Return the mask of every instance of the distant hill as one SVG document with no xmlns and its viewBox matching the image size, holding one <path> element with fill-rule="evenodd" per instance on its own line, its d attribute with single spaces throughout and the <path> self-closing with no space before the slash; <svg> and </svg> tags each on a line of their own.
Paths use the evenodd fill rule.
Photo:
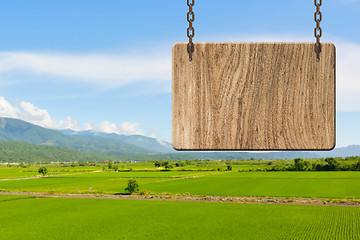
<svg viewBox="0 0 360 240">
<path fill-rule="evenodd" d="M 66 135 L 55 130 L 47 129 L 18 119 L 0 118 L 0 141 L 12 141 L 25 142 L 33 144 L 40 144 L 52 146 L 62 146 L 86 152 L 95 152 L 112 156 L 118 156 L 142 154 L 148 154 L 155 153 L 155 151 L 151 151 L 131 144 L 126 143 L 120 140 L 95 136 Z"/>
<path fill-rule="evenodd" d="M 119 160 L 136 160 L 140 161 L 153 160 L 187 160 L 217 159 L 221 160 L 236 159 L 292 159 L 300 157 L 305 158 L 339 157 L 356 156 L 360 156 L 360 146 L 356 145 L 350 146 L 343 148 L 337 148 L 331 151 L 313 151 L 301 152 L 293 151 L 271 152 L 191 152 L 187 151 L 183 152 L 178 152 L 174 151 L 169 143 L 158 141 L 157 139 L 139 135 L 123 135 L 100 133 L 96 133 L 89 131 L 84 131 L 78 132 L 71 130 L 61 130 L 61 131 L 43 128 L 18 119 L 0 118 L 0 141 L 17 142 L 23 142 L 40 145 L 60 147 L 64 147 L 84 152 L 115 157 Z"/>
<path fill-rule="evenodd" d="M 158 139 L 144 136 L 142 135 L 125 135 L 123 134 L 121 135 L 113 133 L 107 134 L 109 133 L 104 133 L 89 131 L 82 131 L 64 130 L 60 130 L 60 132 L 65 134 L 75 136 L 73 135 L 82 136 L 96 136 L 113 139 L 116 139 L 128 144 L 134 145 L 148 150 L 160 153 L 172 153 L 176 152 L 170 143 L 163 141 L 159 141 Z"/>
<path fill-rule="evenodd" d="M 0 142 L 0 163 L 19 162 L 17 163 L 24 162 L 88 162 L 110 160 L 119 160 L 117 158 L 99 154 L 84 152 L 65 147 L 58 147 L 43 145 L 31 144 L 23 142 Z"/>
<path fill-rule="evenodd" d="M 350 145 L 350 146 L 339 148 L 335 148 L 334 150 L 327 152 L 315 152 L 319 155 L 323 157 L 341 157 L 356 156 L 360 156 L 360 145 Z"/>
<path fill-rule="evenodd" d="M 222 159 L 226 160 L 231 159 L 274 159 L 273 153 L 268 154 L 258 153 L 227 153 L 193 152 L 191 153 L 185 152 L 169 154 L 127 154 L 109 156 L 109 155 L 92 152 L 84 152 L 66 147 L 52 146 L 41 144 L 32 144 L 24 142 L 16 142 L 0 141 L 0 162 L 92 162 L 96 161 L 97 162 L 106 160 L 119 161 L 142 161 L 165 160 L 194 160 L 217 159 Z M 294 158 L 297 156 L 282 155 L 280 158 L 288 159 L 289 158 Z"/>
<path fill-rule="evenodd" d="M 353 156 L 360 156 L 360 145 L 353 145 L 341 148 L 336 148 L 331 151 L 292 151 L 270 152 L 241 152 L 237 151 L 219 152 L 202 152 L 186 151 L 178 152 L 173 149 L 171 144 L 166 142 L 161 142 L 154 138 L 138 135 L 119 135 L 114 133 L 110 134 L 104 133 L 98 133 L 90 131 L 80 131 L 78 132 L 70 130 L 62 130 L 60 131 L 68 135 L 93 136 L 101 136 L 101 137 L 117 139 L 127 143 L 160 153 L 173 153 L 167 157 L 176 159 L 180 158 L 201 159 L 249 159 L 253 158 L 258 159 L 289 159 L 301 157 L 302 158 L 342 157 Z"/>
</svg>

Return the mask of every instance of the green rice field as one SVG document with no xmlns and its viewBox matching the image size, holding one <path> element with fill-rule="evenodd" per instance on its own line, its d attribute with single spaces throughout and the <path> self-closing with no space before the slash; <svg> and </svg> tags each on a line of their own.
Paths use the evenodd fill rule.
<svg viewBox="0 0 360 240">
<path fill-rule="evenodd" d="M 327 239 L 360 239 L 360 208 L 352 207 L 338 207 L 242 204 L 230 203 L 184 202 L 153 201 L 149 200 L 81 199 L 51 198 L 28 198 L 21 196 L 0 196 L 0 233 L 1 239 L 119 239 L 257 239 Z"/>
<path fill-rule="evenodd" d="M 162 172 L 107 172 L 77 173 L 62 175 L 51 175 L 45 178 L 39 178 L 22 180 L 0 181 L 0 191 L 29 192 L 78 193 L 89 193 L 89 188 L 94 193 L 106 193 L 111 194 L 123 192 L 129 179 L 136 179 L 140 186 L 140 190 L 146 190 L 155 193 L 189 193 L 195 195 L 241 196 L 297 197 L 330 198 L 360 198 L 360 172 L 210 172 L 212 171 L 204 172 L 199 171 L 189 172 L 174 171 Z"/>
<path fill-rule="evenodd" d="M 150 183 L 142 188 L 155 192 L 169 192 L 184 193 L 188 192 L 192 194 L 203 195 L 236 196 L 264 196 L 287 197 L 341 198 L 360 198 L 360 172 L 227 172 L 218 174 L 189 179 L 179 179 L 179 180 Z"/>
<path fill-rule="evenodd" d="M 137 180 L 141 186 L 154 182 L 159 182 L 192 176 L 203 175 L 203 173 L 199 172 L 132 172 L 134 173 L 126 172 L 97 172 L 95 173 L 88 173 L 70 174 L 59 176 L 51 176 L 44 178 L 25 179 L 21 180 L 0 181 L 0 190 L 6 191 L 29 192 L 45 192 L 68 193 L 88 193 L 90 188 L 93 193 L 116 193 L 123 192 L 128 182 L 128 180 L 133 178 Z"/>
<path fill-rule="evenodd" d="M 37 176 L 39 175 L 38 170 L 40 166 L 32 166 L 27 168 L 11 167 L 7 167 L 3 165 L 0 165 L 0 179 L 4 179 L 25 178 Z M 62 175 L 80 173 L 90 172 L 102 170 L 102 168 L 100 167 L 49 167 L 49 175 Z"/>
<path fill-rule="evenodd" d="M 27 239 L 271 239 L 360 239 L 360 208 L 343 206 L 315 206 L 295 205 L 210 202 L 172 201 L 120 199 L 68 198 L 38 198 L 34 196 L 18 195 L 0 195 L 0 240 Z M 360 172 L 341 171 L 325 172 L 296 172 L 286 171 L 278 172 L 252 171 L 256 169 L 265 169 L 267 165 L 235 165 L 232 171 L 224 171 L 226 165 L 216 164 L 207 166 L 203 165 L 188 165 L 186 169 L 180 167 L 166 172 L 163 167 L 154 167 L 151 163 L 119 165 L 120 171 L 114 171 L 105 165 L 74 167 L 53 164 L 46 165 L 48 172 L 47 176 L 39 178 L 38 165 L 23 167 L 0 165 L 0 191 L 5 192 L 71 193 L 104 194 L 113 194 L 124 193 L 129 180 L 134 179 L 139 183 L 140 191 L 144 191 L 149 195 L 160 193 L 195 195 L 274 197 L 324 198 L 328 200 L 349 198 L 360 199 Z"/>
</svg>

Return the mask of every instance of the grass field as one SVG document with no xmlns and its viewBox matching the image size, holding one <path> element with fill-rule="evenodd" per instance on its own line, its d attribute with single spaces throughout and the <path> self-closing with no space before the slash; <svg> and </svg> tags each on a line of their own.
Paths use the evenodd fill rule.
<svg viewBox="0 0 360 240">
<path fill-rule="evenodd" d="M 33 196 L 0 195 L 0 239 L 166 239 L 319 239 L 360 239 L 360 207 L 316 206 L 269 204 L 242 204 L 236 203 L 175 201 L 65 198 L 37 198 Z M 19 192 L 64 193 L 104 193 L 109 194 L 124 193 L 129 180 L 134 179 L 140 184 L 140 190 L 150 192 L 148 197 L 154 193 L 189 193 L 193 195 L 240 196 L 272 197 L 325 198 L 330 202 L 334 199 L 355 198 L 360 200 L 360 172 L 335 171 L 331 172 L 267 172 L 241 171 L 267 168 L 267 163 L 260 165 L 233 165 L 233 171 L 225 171 L 226 163 L 214 162 L 209 165 L 198 163 L 175 168 L 170 171 L 162 171 L 163 167 L 157 168 L 151 163 L 130 163 L 118 165 L 120 172 L 109 169 L 107 164 L 92 166 L 67 166 L 56 164 L 45 165 L 49 171 L 47 177 L 35 178 L 39 166 L 33 165 L 24 168 L 17 166 L 0 166 L 0 191 Z"/>
<path fill-rule="evenodd" d="M 26 168 L 19 168 L 18 166 L 8 167 L 5 165 L 0 165 L 0 179 L 24 178 L 31 177 L 39 175 L 38 170 L 40 167 L 39 163 L 35 166 L 31 165 Z M 104 167 L 96 166 L 73 167 L 69 167 L 49 166 L 45 165 L 49 169 L 48 175 L 62 175 L 87 172 L 102 171 Z M 152 172 L 163 170 L 153 166 L 153 164 L 145 163 L 139 164 L 131 164 L 130 166 L 121 164 L 118 166 L 120 171 L 125 171 L 131 169 L 135 171 L 154 171 Z M 188 166 L 180 167 L 176 170 L 193 171 L 204 171 L 217 170 L 217 168 L 224 170 L 227 168 L 223 165 L 211 165 L 207 166 L 197 165 L 190 165 Z M 265 169 L 269 167 L 266 165 L 261 165 L 257 166 L 251 165 L 238 165 L 234 166 L 234 170 L 238 171 L 254 169 Z M 164 175 L 166 175 L 166 171 L 163 171 Z"/>
<path fill-rule="evenodd" d="M 71 193 L 89 193 L 89 189 L 91 188 L 93 193 L 111 193 L 109 194 L 124 192 L 124 189 L 127 185 L 129 179 L 135 178 L 141 186 L 145 186 L 150 183 L 168 181 L 180 178 L 194 176 L 201 176 L 207 174 L 214 174 L 211 172 L 98 172 L 94 173 L 86 173 L 70 174 L 58 176 L 51 176 L 44 178 L 39 178 L 22 180 L 0 181 L 0 190 L 20 192 L 42 192 Z"/>
<path fill-rule="evenodd" d="M 1 239 L 158 239 L 281 239 L 360 239 L 360 208 L 350 207 L 334 207 L 243 204 L 227 203 L 182 202 L 126 200 L 82 199 L 48 198 L 22 198 L 11 196 L 0 196 L 0 233 Z"/>
<path fill-rule="evenodd" d="M 29 196 L 13 195 L 0 195 L 0 203 L 3 202 L 16 200 L 27 199 L 32 198 L 36 198 L 33 196 Z"/>
<path fill-rule="evenodd" d="M 156 193 L 170 192 L 173 193 L 189 193 L 197 195 L 244 196 L 298 197 L 335 198 L 360 198 L 360 172 L 210 172 L 184 172 L 171 171 L 167 172 L 112 172 L 76 173 L 58 176 L 54 175 L 46 178 L 41 178 L 25 180 L 0 181 L 0 190 L 7 191 L 45 192 L 68 193 L 88 193 L 90 187 L 93 193 L 108 193 L 112 194 L 116 193 L 123 192 L 130 178 L 135 178 L 140 185 L 140 189 Z"/>
<path fill-rule="evenodd" d="M 20 168 L 16 166 L 12 167 L 8 167 L 3 165 L 0 165 L 0 179 L 4 179 L 23 178 L 31 177 L 39 175 L 38 170 L 40 166 L 40 165 L 36 166 L 32 166 L 25 168 Z M 61 174 L 61 175 L 78 173 L 89 172 L 97 171 L 102 170 L 102 167 L 98 167 L 94 166 L 95 167 L 57 167 L 51 166 L 53 167 L 48 167 L 49 173 L 47 173 L 51 176 L 52 175 L 57 175 Z"/>
<path fill-rule="evenodd" d="M 329 198 L 360 198 L 360 172 L 226 172 L 219 174 L 189 179 L 182 179 L 171 181 L 150 183 L 141 188 L 155 192 L 167 192 L 184 193 L 188 192 L 192 194 L 203 195 L 238 196 L 266 196 L 289 197 L 306 197 Z"/>
</svg>

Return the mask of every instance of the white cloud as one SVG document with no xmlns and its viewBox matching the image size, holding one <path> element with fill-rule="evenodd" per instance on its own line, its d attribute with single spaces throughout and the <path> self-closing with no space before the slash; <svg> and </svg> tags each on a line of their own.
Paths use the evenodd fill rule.
<svg viewBox="0 0 360 240">
<path fill-rule="evenodd" d="M 79 124 L 77 120 L 74 120 L 69 117 L 65 118 L 64 120 L 58 121 L 52 118 L 48 112 L 35 106 L 31 103 L 22 101 L 19 107 L 16 107 L 8 102 L 4 97 L 0 97 L 0 117 L 17 118 L 31 123 L 37 125 L 47 128 L 56 129 L 68 129 L 79 130 Z"/>
<path fill-rule="evenodd" d="M 19 115 L 20 111 L 16 108 L 11 105 L 4 97 L 0 97 L 0 116 L 4 117 L 15 118 Z"/>
<path fill-rule="evenodd" d="M 62 80 L 75 81 L 89 84 L 94 84 L 106 87 L 119 87 L 130 83 L 147 81 L 152 82 L 161 82 L 170 81 L 171 77 L 171 60 L 166 57 L 158 57 L 153 55 L 145 56 L 124 56 L 107 54 L 76 54 L 50 53 L 28 52 L 0 52 L 0 73 L 19 71 L 28 72 L 34 74 L 41 74 L 62 77 Z"/>
<path fill-rule="evenodd" d="M 89 130 L 91 130 L 95 132 L 112 133 L 130 135 L 145 135 L 140 131 L 141 124 L 137 123 L 126 122 L 119 124 L 111 123 L 107 121 L 105 121 L 98 124 L 90 123 L 86 123 L 84 129 Z"/>
<path fill-rule="evenodd" d="M 99 87 L 114 88 L 123 86 L 127 84 L 139 82 L 160 83 L 156 85 L 157 90 L 162 83 L 165 87 L 167 92 L 172 91 L 169 87 L 171 76 L 171 61 L 169 57 L 160 57 L 151 55 L 137 56 L 127 55 L 129 56 L 98 54 L 73 54 L 51 53 L 23 52 L 0 52 L 0 73 L 23 71 L 34 74 L 42 74 L 61 77 L 64 81 L 74 81 L 81 82 L 85 84 L 94 84 Z M 337 48 L 337 110 L 346 111 L 360 111 L 360 74 L 360 43 L 351 42 L 327 35 L 322 39 L 334 42 Z M 197 41 L 250 42 L 314 42 L 312 35 L 307 36 L 300 34 L 279 35 L 269 34 L 261 35 L 223 36 L 204 36 Z M 5 84 L 1 79 L 0 84 Z M 166 51 L 170 53 L 170 47 Z"/>
<path fill-rule="evenodd" d="M 337 106 L 338 110 L 349 111 L 360 111 L 360 52 L 360 44 L 349 43 L 339 42 L 337 45 L 337 87 L 336 85 L 337 93 Z"/>
<path fill-rule="evenodd" d="M 71 118 L 72 117 L 66 117 L 65 119 L 58 121 L 51 117 L 47 110 L 38 108 L 33 103 L 21 101 L 18 108 L 8 102 L 4 97 L 0 96 L 0 117 L 4 117 L 20 119 L 31 123 L 37 125 L 47 128 L 54 129 L 69 129 L 77 131 L 84 130 L 91 130 L 95 132 L 113 133 L 131 135 L 135 134 L 144 135 L 141 131 L 141 124 L 137 123 L 126 122 L 119 124 L 112 123 L 105 121 L 99 124 L 93 123 L 86 123 L 81 127 L 79 121 Z"/>
</svg>

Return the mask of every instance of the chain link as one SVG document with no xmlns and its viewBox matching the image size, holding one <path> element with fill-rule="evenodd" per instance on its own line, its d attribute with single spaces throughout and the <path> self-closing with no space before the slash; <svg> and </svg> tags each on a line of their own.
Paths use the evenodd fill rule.
<svg viewBox="0 0 360 240">
<path fill-rule="evenodd" d="M 194 46 L 193 39 L 195 35 L 195 30 L 193 26 L 193 22 L 195 21 L 195 15 L 192 8 L 195 4 L 195 0 L 187 0 L 187 4 L 189 7 L 189 11 L 187 14 L 187 21 L 189 22 L 189 26 L 187 30 L 187 35 L 189 39 L 189 43 L 187 45 L 187 51 L 189 54 L 189 60 L 192 61 L 192 56 L 194 52 Z"/>
<path fill-rule="evenodd" d="M 317 61 L 320 61 L 320 54 L 322 50 L 320 39 L 322 36 L 322 29 L 320 26 L 320 24 L 322 20 L 322 11 L 321 13 L 320 8 L 322 5 L 322 0 L 314 0 L 314 4 L 316 8 L 316 11 L 314 15 L 314 19 L 316 23 L 316 26 L 314 30 L 314 35 L 316 39 L 315 48 L 315 52 L 317 56 Z M 192 56 L 194 52 L 194 46 L 193 39 L 195 35 L 195 30 L 193 26 L 193 22 L 195 21 L 195 15 L 193 11 L 193 8 L 195 4 L 195 0 L 187 0 L 187 4 L 189 7 L 189 11 L 187 14 L 187 21 L 189 22 L 189 26 L 187 29 L 187 35 L 189 39 L 189 43 L 187 45 L 187 51 L 189 55 L 189 60 L 192 61 Z"/>
<path fill-rule="evenodd" d="M 322 4 L 322 0 L 314 0 L 314 3 L 316 7 L 316 11 L 314 15 L 314 19 L 316 23 L 316 27 L 314 30 L 314 35 L 316 39 L 315 48 L 315 52 L 317 55 L 317 61 L 320 61 L 320 54 L 322 50 L 320 39 L 322 36 L 322 28 L 320 27 L 320 23 L 322 20 L 322 13 L 320 10 L 320 8 Z"/>
</svg>

